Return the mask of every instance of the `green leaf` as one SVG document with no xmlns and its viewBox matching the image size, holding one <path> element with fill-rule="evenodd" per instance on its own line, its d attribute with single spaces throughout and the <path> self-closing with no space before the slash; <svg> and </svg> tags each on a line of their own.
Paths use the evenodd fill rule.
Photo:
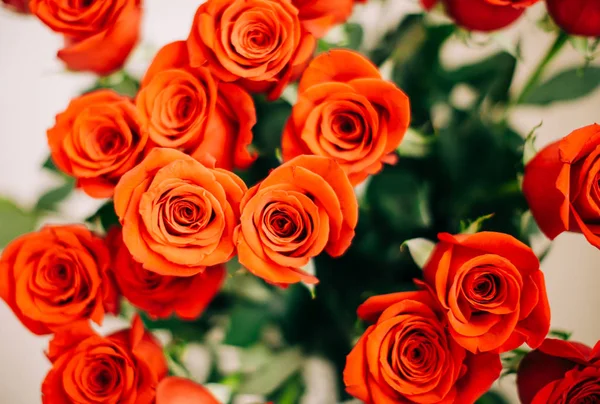
<svg viewBox="0 0 600 404">
<path fill-rule="evenodd" d="M 253 129 L 254 137 L 254 145 L 261 155 L 275 155 L 276 149 L 281 147 L 281 138 L 285 124 L 291 113 L 292 107 L 287 101 L 280 99 L 273 102 L 268 102 L 260 97 L 255 97 L 255 103 L 258 121 Z"/>
<path fill-rule="evenodd" d="M 591 66 L 583 69 L 579 68 L 568 69 L 562 72 L 536 87 L 532 89 L 522 102 L 523 104 L 542 105 L 547 105 L 556 102 L 572 101 L 583 97 L 593 92 L 600 84 L 600 67 L 595 66 Z"/>
<path fill-rule="evenodd" d="M 263 328 L 269 319 L 269 317 L 262 306 L 255 306 L 247 304 L 234 306 L 230 313 L 230 320 L 225 339 L 224 344 L 241 347 L 247 347 L 256 343 L 260 338 Z"/>
<path fill-rule="evenodd" d="M 249 376 L 240 387 L 239 393 L 244 394 L 254 394 L 267 396 L 276 391 L 283 383 L 300 370 L 303 362 L 303 357 L 299 348 L 292 348 L 278 354 L 267 364 L 258 371 Z"/>
<path fill-rule="evenodd" d="M 561 339 L 566 341 L 570 339 L 572 335 L 572 332 L 561 330 L 550 330 L 549 335 L 549 337 Z"/>
<path fill-rule="evenodd" d="M 3 248 L 14 239 L 19 236 L 34 230 L 37 222 L 37 216 L 32 212 L 26 212 L 11 201 L 6 199 L 0 199 L 0 248 Z"/>
<path fill-rule="evenodd" d="M 68 177 L 64 177 L 65 181 L 63 185 L 48 191 L 41 196 L 38 201 L 35 208 L 36 211 L 55 211 L 58 204 L 66 199 L 72 192 L 74 188 L 75 184 L 75 179 Z"/>
<path fill-rule="evenodd" d="M 503 396 L 499 393 L 494 391 L 490 391 L 476 401 L 476 404 L 509 404 L 509 401 Z"/>
<path fill-rule="evenodd" d="M 405 249 L 407 248 L 410 254 L 414 261 L 419 267 L 419 268 L 423 269 L 432 253 L 434 249 L 436 244 L 428 239 L 422 238 L 418 238 L 414 239 L 408 240 L 401 245 L 401 249 Z"/>
<path fill-rule="evenodd" d="M 96 213 L 95 213 L 84 221 L 92 223 L 98 221 L 99 221 L 105 231 L 107 231 L 113 226 L 120 224 L 119 219 L 115 211 L 113 201 L 109 201 L 100 207 Z"/>
<path fill-rule="evenodd" d="M 362 44 L 364 35 L 363 29 L 361 25 L 356 23 L 346 23 L 344 26 L 344 31 L 346 35 L 346 39 L 342 46 L 354 50 L 358 50 Z"/>
<path fill-rule="evenodd" d="M 84 92 L 83 94 L 102 89 L 108 89 L 116 92 L 124 96 L 131 97 L 131 98 L 135 97 L 140 87 L 139 81 L 135 78 L 129 75 L 126 71 L 122 70 L 114 73 L 111 75 L 99 78 L 94 85 L 94 86 Z"/>
<path fill-rule="evenodd" d="M 536 136 L 536 131 L 543 125 L 543 121 L 542 121 L 530 131 L 525 140 L 523 151 L 523 165 L 525 166 L 534 158 L 537 153 L 537 149 L 535 147 L 535 143 L 537 135 Z"/>
<path fill-rule="evenodd" d="M 42 167 L 48 170 L 58 173 L 60 173 L 60 171 L 56 165 L 54 163 L 50 155 L 48 157 L 43 164 Z"/>
<path fill-rule="evenodd" d="M 494 215 L 494 213 L 483 216 L 482 216 L 473 221 L 468 224 L 462 223 L 461 230 L 461 234 L 474 234 L 480 231 L 484 222 L 487 220 L 491 219 Z"/>
</svg>

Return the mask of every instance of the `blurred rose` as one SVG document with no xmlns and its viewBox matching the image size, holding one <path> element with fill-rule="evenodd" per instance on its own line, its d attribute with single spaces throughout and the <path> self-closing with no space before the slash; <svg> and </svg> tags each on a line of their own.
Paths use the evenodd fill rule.
<svg viewBox="0 0 600 404">
<path fill-rule="evenodd" d="M 546 0 L 547 9 L 556 24 L 570 34 L 575 35 L 600 37 L 600 1 L 596 0 Z"/>
<path fill-rule="evenodd" d="M 1 0 L 3 5 L 8 8 L 8 9 L 19 13 L 28 14 L 30 13 L 29 2 L 29 0 Z"/>
<path fill-rule="evenodd" d="M 90 71 L 100 75 L 106 75 L 120 68 L 138 41 L 142 6 L 141 0 L 83 1 L 45 0 L 31 0 L 30 5 L 31 11 L 41 20 L 54 31 L 64 35 L 65 41 L 65 47 L 58 52 L 58 57 L 66 64 L 68 69 L 78 71 Z"/>
<path fill-rule="evenodd" d="M 444 6 L 447 13 L 457 24 L 468 30 L 485 32 L 498 30 L 506 27 L 514 22 L 524 13 L 524 6 L 528 5 L 529 1 L 519 2 L 523 7 L 514 7 L 515 2 L 506 0 L 420 0 L 425 9 L 429 10 L 436 4 L 441 1 Z"/>
<path fill-rule="evenodd" d="M 158 386 L 156 394 L 156 404 L 220 404 L 214 396 L 206 389 L 202 386 L 187 379 L 176 377 L 167 377 Z"/>
</svg>

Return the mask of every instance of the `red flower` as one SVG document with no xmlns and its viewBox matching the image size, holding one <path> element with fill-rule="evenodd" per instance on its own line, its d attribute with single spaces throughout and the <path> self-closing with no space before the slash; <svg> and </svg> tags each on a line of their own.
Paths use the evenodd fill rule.
<svg viewBox="0 0 600 404">
<path fill-rule="evenodd" d="M 553 403 L 560 404 L 600 402 L 600 340 L 593 349 L 580 343 L 547 338 L 538 349 L 527 354 L 520 363 L 517 375 L 517 383 L 520 400 L 524 404 L 540 404 Z"/>
<path fill-rule="evenodd" d="M 556 23 L 558 25 L 567 32 L 573 35 L 590 36 L 600 36 L 600 2 L 596 0 L 546 0 L 548 11 L 551 16 Z"/>
</svg>

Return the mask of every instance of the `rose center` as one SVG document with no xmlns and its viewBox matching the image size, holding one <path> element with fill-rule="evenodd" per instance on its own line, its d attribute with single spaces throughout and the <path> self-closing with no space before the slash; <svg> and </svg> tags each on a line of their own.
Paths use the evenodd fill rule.
<svg viewBox="0 0 600 404">
<path fill-rule="evenodd" d="M 484 304 L 494 302 L 501 293 L 502 285 L 502 281 L 498 275 L 491 273 L 487 273 L 476 273 L 467 275 L 466 280 L 466 293 L 468 298 L 474 302 L 481 304 Z"/>
<path fill-rule="evenodd" d="M 114 154 L 123 148 L 123 139 L 121 134 L 111 129 L 107 129 L 99 132 L 98 137 L 98 144 L 101 152 L 106 155 Z"/>
</svg>

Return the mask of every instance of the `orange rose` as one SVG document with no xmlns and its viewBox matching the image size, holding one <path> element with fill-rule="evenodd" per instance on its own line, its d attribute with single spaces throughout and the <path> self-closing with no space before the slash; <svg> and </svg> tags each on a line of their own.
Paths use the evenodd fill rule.
<svg viewBox="0 0 600 404">
<path fill-rule="evenodd" d="M 456 341 L 471 352 L 504 352 L 512 350 L 526 343 L 534 349 L 542 343 L 550 328 L 550 310 L 543 276 L 538 259 L 529 247 L 509 235 L 491 232 L 481 232 L 476 234 L 451 235 L 446 233 L 439 234 L 440 240 L 424 269 L 424 278 L 446 312 L 451 334 Z"/>
<path fill-rule="evenodd" d="M 30 331 L 38 335 L 47 334 L 64 325 L 69 325 L 81 320 L 92 320 L 100 325 L 106 311 L 117 312 L 117 297 L 116 292 L 107 274 L 110 262 L 109 251 L 102 240 L 84 227 L 77 225 L 66 226 L 46 226 L 38 232 L 27 234 L 16 239 L 5 248 L 0 259 L 0 296 Z"/>
<path fill-rule="evenodd" d="M 147 142 L 147 133 L 140 129 L 140 119 L 135 107 L 130 100 L 109 90 L 98 90 L 73 99 L 65 111 L 57 115 L 55 126 L 46 131 L 53 161 L 61 170 L 77 179 L 77 186 L 81 187 L 88 195 L 97 198 L 111 197 L 115 186 L 121 176 L 135 166 L 143 157 L 143 152 Z"/>
<path fill-rule="evenodd" d="M 30 10 L 41 20 L 54 31 L 63 34 L 65 38 L 65 47 L 58 52 L 58 56 L 67 66 L 70 70 L 81 71 L 91 71 L 100 75 L 106 75 L 120 68 L 123 64 L 138 40 L 141 15 L 141 0 L 84 1 L 44 0 L 30 0 Z"/>
<path fill-rule="evenodd" d="M 148 270 L 164 275 L 179 276 L 190 276 L 203 272 L 207 267 L 226 263 L 234 254 L 233 231 L 239 220 L 239 203 L 247 189 L 242 180 L 233 173 L 220 169 L 211 169 L 183 153 L 173 149 L 154 148 L 140 164 L 124 175 L 114 191 L 115 210 L 123 226 L 123 239 L 132 256 Z"/>
<path fill-rule="evenodd" d="M 42 386 L 43 404 L 93 403 L 120 404 L 150 404 L 154 403 L 158 382 L 167 375 L 167 364 L 160 344 L 144 329 L 140 318 L 135 316 L 130 329 L 117 332 L 105 337 L 99 336 L 86 324 L 72 325 L 57 332 L 49 345 L 48 356 L 52 363 L 52 368 L 45 378 Z"/>
<path fill-rule="evenodd" d="M 359 184 L 371 174 L 381 171 L 384 162 L 395 163 L 397 159 L 395 151 L 401 142 L 410 122 L 410 109 L 408 97 L 392 83 L 383 80 L 376 67 L 367 59 L 356 52 L 345 50 L 333 50 L 319 56 L 313 60 L 304 73 L 299 86 L 299 96 L 284 131 L 282 139 L 282 152 L 285 162 L 301 154 L 313 154 L 334 158 L 348 175 L 353 185 Z"/>
<path fill-rule="evenodd" d="M 536 222 L 549 239 L 553 239 L 565 231 L 581 232 L 590 243 L 600 249 L 600 229 L 598 225 L 600 217 L 600 125 L 594 124 L 576 130 L 567 136 L 549 145 L 539 152 L 526 166 L 523 183 L 523 191 Z"/>
<path fill-rule="evenodd" d="M 161 275 L 144 269 L 142 265 L 134 260 L 123 243 L 121 231 L 117 228 L 112 228 L 107 237 L 111 246 L 113 258 L 112 271 L 120 292 L 130 303 L 144 311 L 153 318 L 168 318 L 174 313 L 181 318 L 188 320 L 197 319 L 217 293 L 225 278 L 226 271 L 223 265 L 208 268 L 202 273 L 189 277 L 178 277 Z"/>
<path fill-rule="evenodd" d="M 216 166 L 230 170 L 234 168 L 246 169 L 257 159 L 257 153 L 251 153 L 248 149 L 252 141 L 252 128 L 256 122 L 256 113 L 253 101 L 249 94 L 237 85 L 217 82 L 208 69 L 203 67 L 193 68 L 189 67 L 189 59 L 186 43 L 181 41 L 166 45 L 158 52 L 142 81 L 142 87 L 135 101 L 151 141 L 151 146 L 175 148 L 195 157 L 210 154 L 216 159 Z"/>
<path fill-rule="evenodd" d="M 156 404 L 221 404 L 212 395 L 210 392 L 203 387 L 189 380 L 177 377 L 169 377 L 162 380 L 157 389 L 156 400 Z"/>
<path fill-rule="evenodd" d="M 300 282 L 317 283 L 317 279 L 300 269 L 324 250 L 334 257 L 342 255 L 350 245 L 358 217 L 358 205 L 351 185 L 343 171 L 335 161 L 329 158 L 314 156 L 300 156 L 284 164 L 272 171 L 266 179 L 249 190 L 241 202 L 241 224 L 236 228 L 235 235 L 240 263 L 250 271 L 270 283 L 283 285 Z"/>
<path fill-rule="evenodd" d="M 359 307 L 358 314 L 364 320 L 375 323 L 367 329 L 347 358 L 344 377 L 347 392 L 368 404 L 415 403 L 423 404 L 438 403 L 472 404 L 490 388 L 492 384 L 500 375 L 502 367 L 498 354 L 486 353 L 474 355 L 468 352 L 453 340 L 447 329 L 443 311 L 427 291 L 397 293 L 372 297 Z"/>
<path fill-rule="evenodd" d="M 299 17 L 303 25 L 311 34 L 317 38 L 323 37 L 332 26 L 343 23 L 349 18 L 352 13 L 353 6 L 355 0 L 292 0 L 293 5 L 299 10 Z"/>
<path fill-rule="evenodd" d="M 316 43 L 315 38 L 302 27 L 298 15 L 298 10 L 292 5 L 291 0 L 209 0 L 199 7 L 187 42 L 190 56 L 191 65 L 195 67 L 206 66 L 221 80 L 227 82 L 239 81 L 246 89 L 256 92 L 267 92 L 270 100 L 277 99 L 290 80 L 294 80 L 301 72 L 311 57 Z"/>
</svg>

